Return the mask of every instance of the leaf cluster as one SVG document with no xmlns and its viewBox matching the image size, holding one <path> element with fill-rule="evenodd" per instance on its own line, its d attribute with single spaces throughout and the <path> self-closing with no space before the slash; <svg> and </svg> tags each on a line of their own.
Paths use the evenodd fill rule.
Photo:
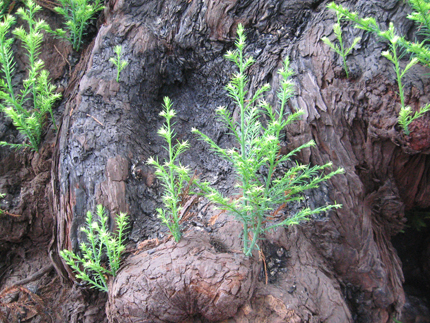
<svg viewBox="0 0 430 323">
<path fill-rule="evenodd" d="M 57 29 L 54 33 L 59 36 L 66 39 L 71 43 L 74 50 L 79 51 L 83 41 L 83 37 L 89 23 L 94 17 L 96 13 L 104 9 L 103 1 L 99 0 L 58 0 L 62 7 L 56 7 L 55 11 L 64 17 L 65 21 L 65 29 Z"/>
<path fill-rule="evenodd" d="M 11 0 L 2 1 L 0 0 L 0 19 L 1 19 L 8 13 L 11 2 Z"/>
<path fill-rule="evenodd" d="M 4 199 L 2 198 L 6 197 L 6 194 L 2 193 L 0 193 L 0 199 Z M 4 210 L 0 209 L 0 214 L 1 216 L 4 212 Z"/>
<path fill-rule="evenodd" d="M 16 23 L 16 18 L 10 15 L 6 15 L 0 23 L 0 63 L 3 76 L 0 80 L 0 110 L 6 114 L 12 121 L 15 127 L 21 132 L 30 143 L 16 144 L 11 144 L 4 141 L 0 142 L 0 146 L 10 146 L 15 148 L 29 147 L 37 152 L 41 137 L 46 114 L 50 114 L 55 128 L 55 121 L 53 117 L 52 108 L 55 101 L 59 99 L 61 95 L 55 92 L 55 87 L 49 82 L 49 74 L 44 68 L 44 62 L 39 58 L 40 50 L 43 40 L 43 35 L 42 31 L 49 27 L 44 20 L 35 20 L 35 14 L 41 10 L 41 7 L 36 4 L 33 0 L 26 0 L 24 8 L 18 8 L 17 13 L 21 19 L 27 22 L 28 27 L 28 31 L 22 26 L 15 28 L 12 32 L 21 42 L 25 50 L 29 61 L 28 76 L 23 82 L 22 88 L 19 92 L 15 91 L 12 79 L 15 72 L 15 64 L 13 55 L 12 46 L 14 39 L 9 37 L 11 28 Z"/>
<path fill-rule="evenodd" d="M 278 92 L 279 109 L 274 109 L 270 104 L 263 100 L 263 94 L 270 89 L 270 85 L 266 84 L 256 90 L 254 94 L 248 93 L 247 87 L 248 79 L 245 71 L 254 63 L 253 57 L 244 57 L 244 50 L 246 39 L 243 26 L 240 24 L 237 31 L 236 50 L 227 52 L 225 58 L 235 64 L 239 71 L 235 73 L 226 88 L 228 93 L 240 110 L 240 119 L 236 122 L 230 112 L 224 106 L 217 109 L 218 118 L 227 126 L 230 133 L 237 141 L 239 148 L 223 149 L 206 135 L 196 129 L 192 131 L 200 136 L 202 140 L 209 144 L 212 150 L 231 163 L 236 173 L 238 193 L 232 200 L 224 196 L 207 182 L 201 182 L 196 184 L 207 198 L 218 205 L 220 209 L 228 211 L 236 216 L 243 224 L 243 248 L 245 255 L 251 256 L 254 248 L 258 248 L 258 242 L 264 232 L 282 226 L 287 226 L 297 224 L 308 219 L 310 215 L 341 206 L 337 204 L 325 206 L 314 210 L 306 209 L 274 223 L 274 217 L 288 202 L 297 201 L 302 199 L 301 193 L 309 189 L 318 187 L 318 184 L 344 171 L 339 169 L 326 175 L 321 173 L 324 169 L 332 167 L 330 163 L 320 166 L 315 166 L 296 164 L 279 177 L 275 175 L 275 171 L 290 161 L 299 150 L 316 145 L 313 141 L 307 143 L 285 155 L 280 154 L 281 142 L 281 132 L 287 126 L 298 119 L 302 111 L 291 114 L 285 119 L 286 105 L 288 101 L 294 94 L 294 85 L 290 79 L 293 73 L 289 66 L 289 59 L 284 60 L 283 68 L 278 72 L 282 76 L 281 86 Z"/>
<path fill-rule="evenodd" d="M 164 163 L 160 163 L 158 159 L 152 157 L 146 162 L 156 168 L 155 175 L 160 181 L 164 189 L 162 200 L 165 208 L 157 208 L 158 216 L 167 227 L 177 243 L 181 237 L 180 223 L 181 217 L 181 193 L 189 179 L 189 170 L 178 161 L 178 157 L 189 148 L 189 143 L 185 141 L 174 144 L 175 134 L 172 125 L 171 120 L 176 114 L 174 109 L 172 109 L 172 103 L 168 97 L 164 97 L 163 111 L 159 114 L 167 120 L 164 125 L 158 130 L 158 134 L 163 137 L 167 144 L 164 148 L 168 154 L 168 159 L 165 159 Z"/>
<path fill-rule="evenodd" d="M 430 9 L 430 2 L 423 0 L 407 0 L 414 11 L 408 17 L 419 25 L 420 29 L 420 33 L 425 39 L 421 42 L 417 43 L 406 40 L 405 37 L 397 35 L 394 24 L 390 21 L 388 29 L 383 31 L 377 23 L 374 17 L 360 18 L 356 12 L 351 12 L 340 4 L 338 5 L 333 2 L 328 5 L 328 8 L 335 10 L 337 14 L 355 23 L 357 28 L 373 33 L 388 42 L 389 46 L 389 50 L 381 52 L 381 55 L 393 63 L 399 90 L 399 94 L 401 105 L 398 122 L 407 136 L 410 132 L 408 127 L 412 121 L 420 117 L 429 110 L 428 106 L 423 107 L 412 115 L 411 108 L 405 105 L 404 85 L 402 83 L 402 79 L 410 68 L 416 64 L 420 63 L 430 68 L 430 49 L 428 43 L 430 39 L 430 18 L 428 13 Z M 405 53 L 405 51 L 413 55 L 403 69 L 400 65 L 400 62 Z"/>
<path fill-rule="evenodd" d="M 344 42 L 342 38 L 342 32 L 340 23 L 343 16 L 341 13 L 337 13 L 337 23 L 333 25 L 333 30 L 336 36 L 339 43 L 339 45 L 332 43 L 328 37 L 324 37 L 320 39 L 340 56 L 342 57 L 344 68 L 347 78 L 349 78 L 349 73 L 348 68 L 346 62 L 346 58 L 350 53 L 355 46 L 361 41 L 361 37 L 355 37 L 350 47 L 346 49 L 345 48 Z"/>
<path fill-rule="evenodd" d="M 128 225 L 126 213 L 121 213 L 116 216 L 116 222 L 117 230 L 116 235 L 108 231 L 108 217 L 102 205 L 97 205 L 97 212 L 98 221 L 93 219 L 93 215 L 89 210 L 87 213 L 86 222 L 87 226 L 80 229 L 85 233 L 88 242 L 82 242 L 79 246 L 81 256 L 68 249 L 60 251 L 60 255 L 65 261 L 75 272 L 77 278 L 89 284 L 92 288 L 96 288 L 102 291 L 108 292 L 107 279 L 107 275 L 115 277 L 120 266 L 121 254 L 125 249 L 124 242 L 125 241 L 124 232 Z M 106 254 L 108 261 L 108 269 L 103 265 L 102 258 Z"/>
<path fill-rule="evenodd" d="M 119 82 L 120 74 L 123 69 L 128 65 L 128 62 L 124 60 L 121 60 L 122 45 L 117 45 L 114 47 L 114 51 L 116 55 L 116 57 L 111 57 L 109 60 L 112 64 L 116 66 L 117 70 L 117 74 L 116 81 Z"/>
<path fill-rule="evenodd" d="M 425 113 L 430 111 L 430 104 L 425 105 L 427 106 L 422 107 L 417 111 L 413 112 L 410 106 L 406 106 L 406 107 L 401 109 L 399 113 L 398 122 L 399 124 L 403 129 L 406 135 L 409 135 L 410 133 L 408 126 L 412 123 L 411 122 L 423 116 Z"/>
<path fill-rule="evenodd" d="M 424 37 L 423 43 L 428 47 L 428 42 L 430 38 L 430 18 L 429 14 L 430 10 L 430 2 L 423 0 L 407 0 L 414 11 L 407 17 L 416 23 L 419 27 L 418 34 Z"/>
<path fill-rule="evenodd" d="M 430 219 L 430 214 L 429 212 L 417 211 L 410 211 L 406 213 L 406 214 L 408 221 L 407 227 L 410 227 L 414 229 L 419 232 L 427 227 L 427 225 Z"/>
</svg>

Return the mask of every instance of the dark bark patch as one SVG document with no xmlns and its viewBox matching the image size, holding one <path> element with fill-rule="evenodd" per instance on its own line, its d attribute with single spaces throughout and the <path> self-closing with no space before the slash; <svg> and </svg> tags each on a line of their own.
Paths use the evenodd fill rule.
<svg viewBox="0 0 430 323">
<path fill-rule="evenodd" d="M 289 253 L 282 246 L 278 246 L 270 243 L 266 241 L 262 248 L 262 252 L 264 255 L 264 263 L 259 279 L 262 281 L 266 281 L 271 284 L 278 282 L 279 274 L 287 271 L 287 262 L 290 257 Z"/>
</svg>

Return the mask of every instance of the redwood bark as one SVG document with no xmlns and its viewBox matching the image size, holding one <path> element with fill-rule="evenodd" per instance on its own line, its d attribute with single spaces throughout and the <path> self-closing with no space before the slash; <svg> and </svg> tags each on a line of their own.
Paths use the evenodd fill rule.
<svg viewBox="0 0 430 323">
<path fill-rule="evenodd" d="M 215 120 L 215 109 L 222 104 L 234 113 L 234 107 L 224 88 L 233 70 L 231 64 L 223 59 L 223 54 L 233 47 L 237 24 L 244 23 L 248 37 L 247 54 L 254 56 L 256 62 L 249 72 L 250 91 L 269 81 L 273 89 L 266 100 L 275 103 L 279 78 L 276 72 L 285 57 L 289 55 L 294 70 L 297 94 L 290 102 L 290 110 L 302 109 L 306 112 L 302 120 L 286 130 L 286 148 L 292 149 L 312 139 L 316 141 L 317 147 L 302 152 L 298 158 L 304 163 L 321 164 L 332 161 L 335 167 L 343 167 L 346 171 L 315 192 L 309 193 L 307 204 L 313 206 L 335 201 L 344 205 L 341 209 L 294 228 L 280 229 L 268 238 L 264 250 L 280 263 L 268 286 L 263 275 L 258 280 L 255 275 L 264 267 L 257 255 L 247 260 L 230 246 L 240 246 L 240 234 L 226 234 L 222 229 L 229 222 L 208 223 L 214 212 L 208 212 L 201 201 L 190 224 L 203 228 L 200 236 L 195 229 L 189 229 L 180 243 L 166 242 L 148 251 L 125 257 L 123 268 L 111 283 L 107 311 L 109 321 L 116 322 L 120 316 L 138 322 L 179 322 L 197 315 L 205 320 L 216 321 L 230 317 L 233 322 L 388 322 L 394 314 L 401 312 L 405 301 L 401 263 L 390 240 L 403 228 L 405 208 L 428 207 L 428 179 L 429 123 L 427 118 L 413 123 L 411 137 L 404 137 L 396 124 L 399 105 L 392 66 L 379 54 L 387 46 L 371 35 L 346 24 L 344 40 L 360 36 L 364 39 L 348 58 L 352 78 L 346 80 L 340 61 L 320 40 L 324 35 L 333 38 L 332 27 L 336 16 L 325 8 L 328 1 L 268 0 L 241 1 L 237 0 L 164 0 L 110 0 L 105 9 L 105 19 L 81 66 L 82 73 L 70 87 L 56 149 L 52 180 L 56 221 L 55 242 L 52 252 L 55 263 L 66 279 L 74 276 L 54 255 L 63 248 L 76 249 L 83 238 L 78 228 L 84 224 L 85 213 L 101 202 L 113 216 L 120 211 L 129 213 L 132 221 L 129 237 L 130 245 L 152 238 L 163 238 L 167 233 L 155 216 L 155 207 L 160 205 L 161 189 L 146 161 L 151 155 L 163 156 L 162 142 L 155 132 L 164 121 L 158 116 L 163 96 L 170 96 L 178 113 L 175 127 L 179 139 L 189 139 L 192 147 L 181 161 L 211 180 L 228 194 L 234 186 L 234 176 L 230 165 L 220 160 L 202 143 L 192 136 L 191 128 L 195 126 L 225 147 L 231 145 L 231 139 L 222 125 Z M 374 16 L 382 23 L 394 21 L 399 31 L 406 35 L 414 27 L 406 17 L 408 9 L 405 3 L 394 1 L 361 0 L 342 3 L 363 16 Z M 428 102 L 428 82 L 422 79 L 423 69 L 416 66 L 406 79 L 408 104 L 418 106 Z M 115 67 L 109 62 L 114 46 L 123 45 L 124 59 L 130 62 L 117 84 Z M 212 275 L 201 274 L 211 261 L 225 264 L 217 273 L 223 277 L 216 281 Z M 231 245 L 220 252 L 209 242 L 215 235 L 221 244 Z M 217 302 L 228 281 L 232 284 L 226 291 L 231 308 L 223 301 Z M 182 296 L 186 298 L 185 309 L 177 308 Z M 241 285 L 239 295 L 231 290 Z"/>
</svg>

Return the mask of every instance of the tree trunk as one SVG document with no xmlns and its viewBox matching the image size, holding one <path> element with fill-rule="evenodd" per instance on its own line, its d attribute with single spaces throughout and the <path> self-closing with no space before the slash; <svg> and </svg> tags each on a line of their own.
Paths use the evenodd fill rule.
<svg viewBox="0 0 430 323">
<path fill-rule="evenodd" d="M 51 253 L 56 267 L 67 280 L 75 277 L 57 255 L 60 249 L 76 249 L 83 238 L 79 228 L 84 225 L 86 212 L 103 203 L 112 217 L 119 212 L 128 212 L 132 223 L 129 233 L 130 248 L 145 240 L 159 238 L 161 242 L 126 255 L 118 277 L 111 281 L 106 313 L 109 322 L 182 322 L 186 320 L 245 322 L 390 322 L 393 315 L 401 313 L 405 300 L 402 266 L 390 239 L 404 228 L 404 209 L 428 208 L 429 123 L 428 117 L 411 124 L 411 137 L 404 137 L 396 124 L 399 106 L 392 67 L 380 54 L 387 46 L 371 35 L 345 24 L 343 37 L 347 42 L 359 35 L 363 40 L 347 59 L 353 77 L 346 79 L 341 67 L 341 59 L 319 40 L 324 36 L 333 37 L 334 13 L 326 9 L 327 1 L 261 0 L 190 0 L 109 0 L 104 11 L 105 19 L 95 39 L 75 72 L 76 82 L 70 83 L 54 156 L 52 172 L 53 206 L 56 223 Z M 343 167 L 346 174 L 336 176 L 326 185 L 308 194 L 307 204 L 312 207 L 335 201 L 344 207 L 297 227 L 277 230 L 261 244 L 265 262 L 256 253 L 249 259 L 241 254 L 240 224 L 224 214 L 212 222 L 215 212 L 203 199 L 196 204 L 194 216 L 187 222 L 183 240 L 177 244 L 165 238 L 168 234 L 155 215 L 155 208 L 160 206 L 161 187 L 146 161 L 150 156 L 166 156 L 156 130 L 164 123 L 159 115 L 163 96 L 170 96 L 177 114 L 175 129 L 179 139 L 187 139 L 192 146 L 181 161 L 228 193 L 233 191 L 234 181 L 231 165 L 221 160 L 190 132 L 194 126 L 223 146 L 233 145 L 225 127 L 215 119 L 215 109 L 222 105 L 237 113 L 224 88 L 235 68 L 222 57 L 233 46 L 239 22 L 245 25 L 248 41 L 247 53 L 257 60 L 249 72 L 250 92 L 267 82 L 273 87 L 266 99 L 274 104 L 280 79 L 277 73 L 285 57 L 289 56 L 295 73 L 296 95 L 289 105 L 290 110 L 304 109 L 305 114 L 301 121 L 286 129 L 286 147 L 290 150 L 312 139 L 318 146 L 302 152 L 298 158 L 303 163 L 320 164 L 332 161 L 335 168 Z M 401 34 L 408 34 L 414 26 L 406 17 L 409 8 L 402 1 L 344 1 L 345 6 L 364 16 L 375 16 L 380 23 L 394 21 Z M 422 80 L 423 69 L 416 66 L 406 79 L 408 105 L 419 106 L 427 103 L 428 80 Z M 109 61 L 117 44 L 123 45 L 123 57 L 129 64 L 116 83 L 116 69 Z"/>
</svg>

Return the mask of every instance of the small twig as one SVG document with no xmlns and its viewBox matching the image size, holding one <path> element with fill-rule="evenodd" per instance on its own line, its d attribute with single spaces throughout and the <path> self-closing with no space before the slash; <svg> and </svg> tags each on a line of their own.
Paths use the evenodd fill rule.
<svg viewBox="0 0 430 323">
<path fill-rule="evenodd" d="M 185 221 L 187 217 L 184 217 L 184 214 L 186 214 L 188 209 L 194 202 L 198 197 L 197 195 L 193 195 L 185 204 L 182 208 L 180 212 L 179 218 L 182 219 L 178 222 L 181 223 Z"/>
<path fill-rule="evenodd" d="M 139 243 L 135 249 L 129 251 L 132 252 L 136 252 L 133 254 L 136 254 L 138 252 L 150 249 L 156 247 L 160 244 L 160 242 L 158 238 L 153 239 L 147 240 L 146 240 Z"/>
<path fill-rule="evenodd" d="M 104 124 L 97 119 L 93 116 L 88 114 L 85 115 L 94 119 L 94 120 L 102 126 L 104 127 Z"/>
<path fill-rule="evenodd" d="M 36 3 L 43 7 L 52 11 L 55 12 L 54 8 L 60 5 L 55 1 L 43 0 L 36 0 Z"/>
<path fill-rule="evenodd" d="M 14 1 L 10 3 L 8 9 L 8 14 L 11 14 L 16 4 L 16 2 Z"/>
<path fill-rule="evenodd" d="M 220 215 L 226 212 L 226 210 L 221 210 L 221 211 L 211 217 L 209 221 L 209 225 L 211 225 L 211 226 L 215 224 L 216 221 Z"/>
<path fill-rule="evenodd" d="M 265 274 L 266 282 L 266 286 L 268 283 L 268 279 L 267 268 L 264 254 L 263 253 L 260 249 L 259 251 L 259 255 L 260 259 L 263 263 Z"/>
<path fill-rule="evenodd" d="M 169 235 L 165 237 L 161 240 L 158 240 L 158 238 L 143 241 L 138 244 L 137 248 L 125 251 L 128 253 L 133 253 L 133 255 L 135 255 L 143 251 L 149 250 L 157 247 L 162 244 L 166 243 L 173 238 L 173 235 L 169 234 Z M 164 247 L 159 249 L 159 250 L 163 250 L 167 248 L 165 247 Z"/>
<path fill-rule="evenodd" d="M 72 71 L 71 65 L 70 63 L 64 56 L 57 48 L 54 44 L 54 47 L 57 52 L 68 65 L 69 67 L 69 76 L 71 75 Z"/>
<path fill-rule="evenodd" d="M 48 272 L 49 272 L 54 268 L 53 264 L 50 264 L 44 267 L 43 267 L 35 273 L 32 275 L 24 279 L 15 282 L 13 286 L 25 285 L 26 284 L 30 282 L 38 279 Z"/>
<path fill-rule="evenodd" d="M 2 210 L 4 214 L 8 215 L 9 216 L 15 217 L 19 217 L 22 215 L 14 214 L 4 210 Z"/>
<path fill-rule="evenodd" d="M 183 206 L 183 205 L 189 196 L 189 192 L 191 187 L 193 183 L 200 175 L 201 174 L 197 175 L 196 170 L 193 175 L 190 179 L 185 187 L 183 188 L 181 193 L 180 194 L 181 202 L 181 206 Z"/>
</svg>

